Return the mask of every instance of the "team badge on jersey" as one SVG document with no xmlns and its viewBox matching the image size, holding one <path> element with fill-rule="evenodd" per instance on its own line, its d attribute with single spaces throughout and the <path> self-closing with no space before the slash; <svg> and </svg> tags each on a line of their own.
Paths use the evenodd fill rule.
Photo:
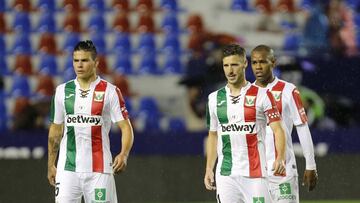
<svg viewBox="0 0 360 203">
<path fill-rule="evenodd" d="M 280 101 L 281 97 L 281 91 L 271 91 L 272 95 L 273 93 L 274 98 L 277 102 Z"/>
<path fill-rule="evenodd" d="M 253 203 L 265 203 L 265 198 L 263 197 L 253 197 Z"/>
<path fill-rule="evenodd" d="M 245 106 L 254 106 L 255 104 L 255 102 L 256 96 L 250 96 L 246 95 L 245 98 Z"/>
<path fill-rule="evenodd" d="M 101 91 L 95 91 L 94 94 L 94 101 L 97 102 L 102 102 L 103 101 L 105 92 Z"/>
</svg>

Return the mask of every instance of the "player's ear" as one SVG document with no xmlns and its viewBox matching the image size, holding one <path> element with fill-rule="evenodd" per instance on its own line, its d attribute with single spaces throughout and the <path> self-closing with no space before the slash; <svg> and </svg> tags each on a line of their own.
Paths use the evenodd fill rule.
<svg viewBox="0 0 360 203">
<path fill-rule="evenodd" d="M 98 58 L 95 58 L 95 67 L 97 68 L 99 64 L 99 62 Z"/>
</svg>

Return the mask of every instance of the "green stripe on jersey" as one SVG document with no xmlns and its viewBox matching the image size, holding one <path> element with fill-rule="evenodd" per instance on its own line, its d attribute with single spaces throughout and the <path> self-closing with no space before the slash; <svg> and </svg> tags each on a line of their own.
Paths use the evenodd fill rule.
<svg viewBox="0 0 360 203">
<path fill-rule="evenodd" d="M 75 135 L 74 126 L 66 126 L 67 130 L 67 146 L 66 157 L 65 170 L 74 171 L 75 171 L 76 165 L 75 161 L 76 153 Z M 74 114 L 74 110 L 75 94 L 75 89 L 76 87 L 74 81 L 71 81 L 65 84 L 65 107 L 66 115 L 69 115 Z"/>
<path fill-rule="evenodd" d="M 231 146 L 230 135 L 226 134 L 228 135 L 222 135 L 222 143 L 223 145 L 222 150 L 223 158 L 221 166 L 220 174 L 225 176 L 229 176 L 231 174 L 232 164 L 232 157 Z"/>
<path fill-rule="evenodd" d="M 54 104 L 55 100 L 55 96 L 52 97 L 50 112 L 50 122 L 54 122 L 55 108 L 55 102 Z"/>
<path fill-rule="evenodd" d="M 227 100 L 225 87 L 221 89 L 217 92 L 217 105 L 216 103 L 217 109 L 217 114 L 220 124 L 224 124 L 228 123 L 227 110 Z"/>
</svg>

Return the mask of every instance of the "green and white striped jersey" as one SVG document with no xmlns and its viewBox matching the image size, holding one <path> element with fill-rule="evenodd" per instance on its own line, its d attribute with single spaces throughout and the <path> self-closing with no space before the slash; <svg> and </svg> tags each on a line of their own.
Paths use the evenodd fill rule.
<svg viewBox="0 0 360 203">
<path fill-rule="evenodd" d="M 112 157 L 110 149 L 109 137 L 109 133 L 111 126 L 111 122 L 117 122 L 128 118 L 128 113 L 125 106 L 124 100 L 119 89 L 106 81 L 98 78 L 90 84 L 90 89 L 86 91 L 81 90 L 78 82 L 76 79 L 60 85 L 56 89 L 55 95 L 52 102 L 50 121 L 56 124 L 64 124 L 64 133 L 60 145 L 59 159 L 57 165 L 58 170 L 64 170 L 80 172 L 91 172 L 112 173 Z"/>
<path fill-rule="evenodd" d="M 246 86 L 242 88 L 239 96 L 232 96 L 230 90 L 227 86 L 212 93 L 208 96 L 207 121 L 209 131 L 216 131 L 218 136 L 217 150 L 218 158 L 216 173 L 226 176 L 233 175 L 238 175 L 250 177 L 262 177 L 266 176 L 266 165 L 264 141 L 266 133 L 266 125 L 268 123 L 281 120 L 272 95 L 265 89 L 256 87 L 248 82 Z"/>
</svg>

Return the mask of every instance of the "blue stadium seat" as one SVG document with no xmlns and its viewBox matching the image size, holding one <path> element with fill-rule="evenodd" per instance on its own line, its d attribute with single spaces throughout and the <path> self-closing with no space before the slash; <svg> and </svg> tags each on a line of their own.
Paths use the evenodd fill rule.
<svg viewBox="0 0 360 203">
<path fill-rule="evenodd" d="M 63 65 L 63 70 L 64 72 L 69 70 L 70 71 L 74 71 L 73 66 L 73 59 L 72 54 L 68 54 L 65 59 L 64 66 Z"/>
<path fill-rule="evenodd" d="M 249 11 L 253 10 L 249 7 L 249 3 L 248 1 L 250 0 L 232 0 L 231 9 L 235 11 Z"/>
<path fill-rule="evenodd" d="M 10 73 L 7 62 L 6 58 L 7 59 L 5 55 L 1 54 L 0 55 L 0 75 L 6 75 L 10 74 Z"/>
<path fill-rule="evenodd" d="M 31 22 L 30 20 L 29 13 L 25 12 L 14 12 L 14 20 L 12 26 L 13 29 L 17 32 L 26 33 L 30 33 L 32 30 Z"/>
<path fill-rule="evenodd" d="M 30 41 L 28 33 L 24 32 L 26 33 L 20 33 L 15 36 L 14 43 L 12 47 L 12 52 L 15 54 L 32 54 L 32 48 L 31 41 Z"/>
<path fill-rule="evenodd" d="M 296 53 L 299 49 L 301 40 L 299 34 L 295 33 L 287 33 L 284 38 L 283 50 L 286 51 L 294 52 Z"/>
<path fill-rule="evenodd" d="M 179 10 L 177 2 L 177 0 L 161 0 L 160 5 L 160 7 L 166 10 L 171 11 L 177 11 Z"/>
<path fill-rule="evenodd" d="M 167 12 L 164 17 L 161 25 L 162 29 L 167 33 L 172 32 L 178 32 L 179 30 L 179 25 L 176 13 L 172 12 Z"/>
<path fill-rule="evenodd" d="M 156 48 L 155 42 L 154 35 L 150 33 L 142 33 L 139 38 L 139 41 L 138 48 L 140 52 L 145 53 L 151 52 L 155 52 Z"/>
<path fill-rule="evenodd" d="M 87 8 L 94 11 L 103 12 L 106 10 L 105 1 L 101 0 L 87 0 L 86 5 Z"/>
<path fill-rule="evenodd" d="M 5 36 L 1 34 L 0 35 L 0 55 L 6 55 L 7 53 L 7 48 L 6 43 L 4 38 Z"/>
<path fill-rule="evenodd" d="M 301 4 L 300 5 L 301 8 L 309 10 L 315 6 L 316 0 L 302 0 Z"/>
<path fill-rule="evenodd" d="M 6 0 L 0 0 L 0 12 L 2 13 L 6 11 L 7 9 L 6 4 Z"/>
<path fill-rule="evenodd" d="M 38 0 L 38 2 L 37 6 L 40 10 L 53 12 L 54 11 L 56 10 L 56 1 L 52 0 Z"/>
<path fill-rule="evenodd" d="M 163 49 L 163 52 L 167 53 L 172 52 L 170 53 L 180 54 L 181 50 L 179 39 L 179 37 L 177 33 L 169 33 L 164 36 L 164 41 L 162 49 Z"/>
<path fill-rule="evenodd" d="M 141 97 L 139 103 L 139 107 L 138 112 L 144 112 L 148 114 L 159 114 L 159 107 L 157 102 L 155 98 L 150 96 L 144 96 L 146 97 Z"/>
<path fill-rule="evenodd" d="M 29 78 L 24 75 L 18 74 L 16 74 L 12 76 L 13 78 L 13 83 L 11 88 L 10 95 L 15 98 L 16 97 L 22 96 L 25 97 L 30 97 L 31 95 L 31 91 L 29 83 Z"/>
<path fill-rule="evenodd" d="M 187 130 L 185 122 L 183 118 L 179 117 L 173 117 L 169 119 L 169 122 L 166 131 L 171 135 L 183 135 Z"/>
<path fill-rule="evenodd" d="M 58 68 L 56 58 L 56 56 L 48 54 L 43 54 L 41 55 L 40 56 L 41 60 L 40 61 L 39 72 L 43 75 L 47 75 L 56 76 L 58 72 Z"/>
<path fill-rule="evenodd" d="M 183 70 L 182 65 L 180 60 L 179 55 L 173 54 L 168 54 L 165 56 L 165 60 L 163 70 L 164 73 L 177 74 L 182 74 L 183 72 Z"/>
<path fill-rule="evenodd" d="M 8 128 L 7 125 L 8 119 L 7 112 L 7 108 L 5 102 L 5 97 L 4 93 L 1 92 L 0 95 L 0 113 L 1 111 L 0 118 L 0 130 L 1 132 L 5 132 Z"/>
<path fill-rule="evenodd" d="M 140 121 L 142 126 L 141 127 L 140 131 L 153 132 L 159 132 L 160 128 L 160 119 L 162 115 L 161 116 L 157 102 L 155 98 L 150 96 L 148 97 L 144 97 L 140 98 L 139 104 L 139 108 L 137 112 L 136 119 Z"/>
<path fill-rule="evenodd" d="M 106 22 L 104 18 L 103 13 L 99 12 L 93 12 L 90 16 L 87 26 L 88 30 L 93 33 L 95 32 L 98 33 L 103 33 L 105 32 L 107 28 L 106 27 Z"/>
<path fill-rule="evenodd" d="M 156 59 L 156 54 L 146 53 L 141 56 L 140 65 L 138 69 L 138 73 L 141 74 L 145 74 L 143 75 L 150 74 L 158 74 L 162 73 L 158 70 L 158 67 Z"/>
<path fill-rule="evenodd" d="M 114 38 L 114 45 L 113 50 L 116 52 L 131 52 L 131 48 L 130 35 L 128 33 L 124 33 L 116 32 Z"/>
<path fill-rule="evenodd" d="M 64 34 L 65 35 L 64 44 L 63 42 L 63 47 L 62 47 L 65 52 L 72 53 L 73 49 L 75 46 L 80 40 L 80 34 L 78 33 L 73 32 L 69 32 Z"/>
<path fill-rule="evenodd" d="M 133 66 L 132 66 L 130 54 L 126 54 L 120 53 L 122 54 L 117 54 L 114 65 L 114 71 L 117 73 L 126 75 L 135 73 L 133 71 Z"/>
<path fill-rule="evenodd" d="M 106 55 L 107 51 L 106 40 L 105 42 L 104 35 L 99 33 L 98 33 L 94 33 L 90 35 L 92 36 L 90 37 L 96 47 L 98 54 L 102 55 Z"/>
<path fill-rule="evenodd" d="M 37 31 L 40 32 L 46 32 L 55 33 L 57 31 L 55 18 L 50 10 L 48 10 L 46 11 L 41 13 L 39 20 L 38 26 L 37 27 Z"/>
</svg>

